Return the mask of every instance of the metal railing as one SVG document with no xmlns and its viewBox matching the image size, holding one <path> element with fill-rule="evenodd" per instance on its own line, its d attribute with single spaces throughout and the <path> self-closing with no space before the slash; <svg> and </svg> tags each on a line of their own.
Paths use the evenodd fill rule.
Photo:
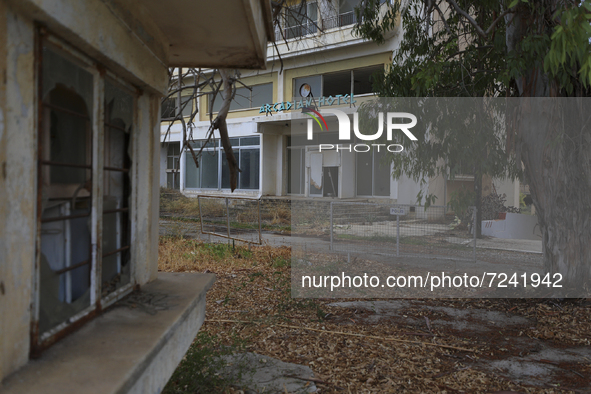
<svg viewBox="0 0 591 394">
<path fill-rule="evenodd" d="M 225 196 L 199 195 L 198 200 L 201 230 L 201 234 L 207 234 L 251 244 L 262 245 L 261 197 L 256 198 Z"/>
<path fill-rule="evenodd" d="M 354 11 L 349 11 L 351 12 L 342 13 L 331 17 L 323 18 L 322 25 L 322 29 L 328 29 L 346 26 L 351 25 L 357 23 L 357 18 Z"/>
<path fill-rule="evenodd" d="M 303 23 L 299 25 L 287 27 L 283 27 L 281 30 L 277 29 L 275 31 L 275 38 L 277 42 L 284 38 L 289 39 L 295 38 L 317 33 L 319 27 L 324 30 L 351 25 L 357 23 L 357 17 L 354 11 L 350 11 L 322 19 L 321 23 L 318 21 L 318 26 L 314 23 L 310 21 L 307 23 Z"/>
<path fill-rule="evenodd" d="M 332 251 L 361 254 L 381 254 L 391 256 L 412 256 L 451 257 L 455 259 L 476 260 L 476 237 L 455 220 L 455 215 L 446 215 L 447 209 L 443 206 L 431 206 L 425 210 L 424 206 L 351 202 L 330 202 L 330 247 Z M 474 214 L 472 220 L 476 219 Z"/>
</svg>

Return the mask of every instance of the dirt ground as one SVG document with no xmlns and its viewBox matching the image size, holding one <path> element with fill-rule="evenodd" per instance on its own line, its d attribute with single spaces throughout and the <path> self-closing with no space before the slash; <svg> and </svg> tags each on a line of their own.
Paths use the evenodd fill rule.
<svg viewBox="0 0 591 394">
<path fill-rule="evenodd" d="M 205 258 L 200 255 L 201 242 L 179 238 L 161 238 L 160 245 L 160 271 L 214 272 L 218 279 L 207 295 L 207 309 L 206 320 L 201 330 L 215 335 L 221 344 L 230 342 L 237 337 L 246 341 L 248 351 L 276 358 L 280 360 L 309 366 L 316 373 L 313 381 L 321 393 L 480 393 L 503 392 L 536 393 L 591 393 L 591 302 L 587 300 L 527 299 L 322 299 L 316 300 L 292 299 L 290 295 L 290 248 L 284 247 L 234 248 L 229 254 Z"/>
</svg>

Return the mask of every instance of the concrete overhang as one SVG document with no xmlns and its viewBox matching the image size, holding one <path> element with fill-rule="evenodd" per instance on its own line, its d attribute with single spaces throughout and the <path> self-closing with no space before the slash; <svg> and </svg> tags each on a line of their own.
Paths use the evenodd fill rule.
<svg viewBox="0 0 591 394">
<path fill-rule="evenodd" d="M 142 4 L 169 44 L 168 64 L 173 67 L 196 67 L 229 68 L 261 69 L 266 67 L 267 42 L 274 40 L 270 0 L 232 0 L 210 1 L 180 0 L 144 0 Z"/>
</svg>

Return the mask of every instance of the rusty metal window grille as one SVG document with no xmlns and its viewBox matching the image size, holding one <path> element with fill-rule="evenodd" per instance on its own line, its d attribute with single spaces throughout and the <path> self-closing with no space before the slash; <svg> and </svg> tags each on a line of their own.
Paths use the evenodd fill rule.
<svg viewBox="0 0 591 394">
<path fill-rule="evenodd" d="M 37 262 L 38 272 L 33 305 L 31 355 L 35 355 L 83 322 L 130 291 L 133 286 L 130 213 L 131 199 L 132 134 L 135 100 L 133 90 L 109 72 L 102 70 L 90 59 L 56 38 L 39 30 L 40 43 L 36 53 L 38 80 L 39 121 L 38 126 L 38 214 Z"/>
</svg>

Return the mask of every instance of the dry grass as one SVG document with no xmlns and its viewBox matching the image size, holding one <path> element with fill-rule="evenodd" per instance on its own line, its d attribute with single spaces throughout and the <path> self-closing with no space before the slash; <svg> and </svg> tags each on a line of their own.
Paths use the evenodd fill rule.
<svg viewBox="0 0 591 394">
<path fill-rule="evenodd" d="M 189 198 L 183 195 L 177 190 L 162 188 L 160 190 L 160 210 L 161 214 L 170 214 L 197 217 L 199 216 L 199 206 L 197 198 Z"/>
<path fill-rule="evenodd" d="M 224 243 L 210 244 L 199 241 L 173 237 L 161 237 L 159 245 L 159 270 L 166 272 L 212 272 L 223 275 L 242 269 L 249 269 L 270 267 L 279 259 L 289 260 L 290 256 L 290 249 L 286 247 L 282 248 L 262 247 L 254 247 L 250 250 L 244 245 L 233 247 Z"/>
<path fill-rule="evenodd" d="M 328 306 L 333 300 L 291 299 L 290 248 L 254 247 L 250 251 L 245 247 L 232 248 L 224 244 L 213 245 L 177 238 L 162 238 L 160 242 L 160 271 L 214 272 L 218 279 L 207 295 L 206 321 L 199 332 L 210 338 L 215 338 L 215 346 L 230 345 L 238 338 L 246 344 L 245 350 L 308 366 L 313 369 L 322 393 L 487 393 L 505 390 L 523 393 L 571 393 L 564 386 L 573 385 L 577 375 L 564 373 L 569 380 L 556 388 L 521 385 L 479 369 L 472 364 L 473 360 L 492 360 L 508 356 L 495 341 L 503 341 L 505 336 L 526 336 L 558 346 L 588 345 L 591 328 L 591 313 L 588 307 L 565 303 L 559 309 L 543 300 L 445 300 L 426 300 L 427 304 L 464 309 L 478 308 L 522 315 L 533 321 L 532 326 L 520 332 L 504 332 L 493 337 L 484 337 L 478 333 L 446 331 L 442 328 L 434 329 L 436 336 L 409 336 L 409 331 L 421 331 L 394 321 L 371 321 L 371 313 Z M 465 352 L 443 348 L 382 340 L 374 337 L 431 342 L 470 349 L 474 352 Z M 591 366 L 577 365 L 568 368 L 576 368 L 581 376 L 591 375 Z M 354 337 L 335 334 L 329 332 L 343 332 L 369 336 Z M 175 388 L 175 393 L 189 393 L 194 391 Z M 419 311 L 411 308 L 403 313 L 410 315 Z M 233 388 L 215 392 L 236 393 Z"/>
</svg>

